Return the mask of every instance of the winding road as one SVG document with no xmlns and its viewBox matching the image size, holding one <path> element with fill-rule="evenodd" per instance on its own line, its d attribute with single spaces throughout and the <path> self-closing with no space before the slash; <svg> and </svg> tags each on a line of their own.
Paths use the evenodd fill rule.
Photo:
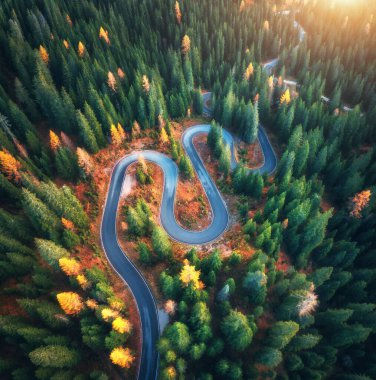
<svg viewBox="0 0 376 380">
<path fill-rule="evenodd" d="M 180 242 L 193 245 L 205 244 L 218 238 L 227 228 L 229 217 L 226 205 L 218 189 L 206 169 L 193 144 L 193 140 L 196 135 L 209 132 L 210 124 L 200 124 L 187 129 L 182 137 L 182 144 L 189 157 L 207 195 L 212 211 L 212 221 L 209 227 L 201 231 L 190 231 L 183 228 L 177 223 L 174 213 L 174 207 L 175 197 L 178 180 L 178 167 L 172 159 L 161 153 L 154 151 L 144 151 L 134 152 L 120 159 L 113 169 L 102 218 L 101 231 L 101 239 L 103 248 L 108 259 L 114 269 L 131 290 L 136 301 L 141 321 L 142 341 L 142 351 L 138 379 L 143 380 L 158 379 L 158 353 L 156 347 L 156 343 L 160 335 L 157 306 L 151 291 L 140 272 L 121 248 L 117 238 L 116 225 L 117 211 L 124 181 L 128 167 L 133 163 L 138 161 L 140 153 L 147 160 L 160 166 L 164 174 L 164 187 L 160 213 L 161 223 L 170 237 Z M 271 173 L 276 168 L 277 158 L 264 129 L 260 126 L 258 136 L 264 155 L 264 164 L 256 170 L 261 173 Z M 231 147 L 231 169 L 235 168 L 237 164 L 234 149 L 234 141 L 232 136 L 228 131 L 223 130 L 223 141 Z M 204 96 L 205 104 L 212 94 L 206 93 Z M 205 105 L 205 112 L 210 115 L 210 108 Z"/>
</svg>

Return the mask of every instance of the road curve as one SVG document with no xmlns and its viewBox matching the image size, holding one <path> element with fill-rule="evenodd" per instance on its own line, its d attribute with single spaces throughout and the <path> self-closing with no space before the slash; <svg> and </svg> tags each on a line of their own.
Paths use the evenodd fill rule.
<svg viewBox="0 0 376 380">
<path fill-rule="evenodd" d="M 109 261 L 117 273 L 130 288 L 136 301 L 141 321 L 142 341 L 142 351 L 138 379 L 143 380 L 153 380 L 158 378 L 158 355 L 156 344 L 160 334 L 156 303 L 150 289 L 140 272 L 122 250 L 117 239 L 116 224 L 117 211 L 124 180 L 128 167 L 139 159 L 140 154 L 147 160 L 160 166 L 164 174 L 164 186 L 160 212 L 161 223 L 170 237 L 180 242 L 193 245 L 205 244 L 218 238 L 227 228 L 229 217 L 226 205 L 218 189 L 206 169 L 193 144 L 193 139 L 196 135 L 209 132 L 210 124 L 200 124 L 187 129 L 182 137 L 182 144 L 189 157 L 207 195 L 212 211 L 212 221 L 209 227 L 200 231 L 189 231 L 180 226 L 175 219 L 174 210 L 174 204 L 178 178 L 178 167 L 172 159 L 161 153 L 154 151 L 144 151 L 134 152 L 120 159 L 113 169 L 102 218 L 101 229 L 101 239 L 103 248 Z M 260 126 L 258 137 L 265 157 L 264 164 L 255 171 L 262 173 L 271 173 L 275 169 L 277 161 L 274 151 L 263 128 Z M 237 164 L 234 152 L 234 139 L 228 131 L 223 130 L 223 141 L 231 147 L 231 169 L 235 168 Z M 210 93 L 204 95 L 204 99 L 210 98 Z M 207 107 L 210 115 L 211 110 Z"/>
</svg>

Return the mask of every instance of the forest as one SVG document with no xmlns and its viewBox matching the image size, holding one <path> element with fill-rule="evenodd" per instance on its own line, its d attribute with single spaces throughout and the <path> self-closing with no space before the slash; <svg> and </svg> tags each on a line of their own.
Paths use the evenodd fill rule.
<svg viewBox="0 0 376 380">
<path fill-rule="evenodd" d="M 376 378 L 376 284 L 376 41 L 375 0 L 215 0 L 2 0 L 0 4 L 0 333 L 0 378 L 5 380 L 210 379 L 372 380 Z"/>
</svg>

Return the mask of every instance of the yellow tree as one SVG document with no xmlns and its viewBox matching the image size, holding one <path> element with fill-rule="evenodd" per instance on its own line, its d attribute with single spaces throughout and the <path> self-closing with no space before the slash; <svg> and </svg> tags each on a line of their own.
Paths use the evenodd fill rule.
<svg viewBox="0 0 376 380">
<path fill-rule="evenodd" d="M 173 366 L 169 366 L 164 370 L 163 375 L 167 377 L 164 377 L 169 380 L 175 380 L 177 376 L 177 374 L 175 368 Z"/>
<path fill-rule="evenodd" d="M 110 89 L 111 87 L 112 91 L 116 92 L 116 88 L 117 84 L 116 79 L 114 75 L 110 70 L 108 73 L 108 78 L 107 83 Z"/>
<path fill-rule="evenodd" d="M 169 139 L 164 127 L 162 127 L 160 134 L 160 142 L 163 146 L 165 144 L 169 141 Z"/>
<path fill-rule="evenodd" d="M 66 275 L 71 276 L 76 276 L 80 273 L 81 267 L 80 263 L 74 259 L 65 257 L 59 259 L 59 265 L 62 270 Z"/>
<path fill-rule="evenodd" d="M 78 54 L 81 58 L 85 55 L 86 49 L 84 45 L 81 41 L 79 41 L 78 48 Z"/>
<path fill-rule="evenodd" d="M 110 300 L 109 304 L 111 307 L 113 309 L 120 312 L 121 310 L 122 312 L 125 308 L 125 305 L 123 301 L 115 298 Z"/>
<path fill-rule="evenodd" d="M 90 285 L 90 284 L 88 280 L 85 275 L 81 274 L 78 274 L 76 277 L 77 282 L 78 282 L 82 289 L 86 290 Z"/>
<path fill-rule="evenodd" d="M 119 314 L 119 312 L 114 310 L 110 308 L 105 308 L 101 310 L 101 315 L 104 321 L 110 321 L 116 318 Z"/>
<path fill-rule="evenodd" d="M 254 68 L 252 62 L 251 62 L 246 69 L 244 75 L 245 80 L 247 80 L 248 81 L 253 74 L 254 72 Z"/>
<path fill-rule="evenodd" d="M 145 75 L 143 75 L 142 80 L 142 86 L 145 92 L 145 93 L 149 93 L 150 89 L 150 83 L 148 77 Z"/>
<path fill-rule="evenodd" d="M 118 347 L 113 349 L 110 355 L 111 362 L 123 368 L 130 368 L 135 359 L 131 352 L 128 348 Z"/>
<path fill-rule="evenodd" d="M 269 77 L 268 80 L 268 86 L 270 90 L 273 90 L 274 86 L 274 77 L 273 75 Z"/>
<path fill-rule="evenodd" d="M 121 137 L 118 130 L 114 124 L 112 124 L 110 130 L 111 136 L 111 140 L 114 145 L 120 145 L 122 141 Z"/>
<path fill-rule="evenodd" d="M 99 38 L 104 39 L 107 44 L 108 44 L 109 46 L 110 42 L 108 35 L 108 31 L 106 29 L 105 31 L 103 27 L 100 27 L 99 36 Z"/>
<path fill-rule="evenodd" d="M 49 62 L 49 55 L 46 49 L 41 45 L 40 45 L 39 49 L 39 53 L 42 60 L 45 64 L 48 64 Z"/>
<path fill-rule="evenodd" d="M 291 101 L 290 91 L 288 88 L 281 97 L 280 102 L 280 104 L 285 104 L 283 103 L 289 104 Z"/>
<path fill-rule="evenodd" d="M 266 20 L 265 19 L 263 27 L 265 31 L 269 31 L 270 25 L 269 26 L 269 22 L 270 21 Z"/>
<path fill-rule="evenodd" d="M 124 130 L 120 123 L 118 123 L 117 126 L 117 130 L 122 141 L 124 141 L 126 137 L 125 131 Z"/>
<path fill-rule="evenodd" d="M 57 294 L 57 296 L 56 296 L 60 306 L 66 314 L 71 315 L 75 315 L 79 314 L 82 309 L 83 309 L 84 305 L 81 298 L 77 293 L 71 292 L 64 292 Z"/>
<path fill-rule="evenodd" d="M 188 35 L 184 35 L 183 40 L 182 38 L 181 50 L 183 54 L 184 55 L 188 54 L 188 53 L 190 50 L 191 43 L 190 39 Z"/>
<path fill-rule="evenodd" d="M 127 334 L 131 332 L 132 328 L 132 324 L 126 319 L 119 316 L 113 320 L 112 325 L 113 330 L 114 330 L 122 334 Z"/>
<path fill-rule="evenodd" d="M 17 183 L 20 179 L 20 175 L 19 170 L 21 167 L 21 163 L 16 159 L 5 149 L 1 151 L 0 152 L 0 164 L 1 172 L 3 172 L 7 178 L 11 180 L 15 180 Z"/>
<path fill-rule="evenodd" d="M 191 283 L 193 284 L 194 288 L 199 289 L 201 286 L 199 279 L 200 277 L 200 270 L 196 270 L 194 266 L 190 265 L 188 260 L 184 260 L 184 265 L 180 273 L 179 277 L 182 282 L 187 286 Z"/>
<path fill-rule="evenodd" d="M 177 0 L 175 3 L 175 14 L 177 23 L 179 24 L 181 23 L 182 15 L 180 8 L 179 2 Z"/>
<path fill-rule="evenodd" d="M 359 219 L 362 217 L 361 213 L 369 204 L 372 195 L 371 190 L 365 190 L 363 191 L 358 193 L 351 199 L 350 203 L 351 205 L 350 216 Z"/>
<path fill-rule="evenodd" d="M 64 39 L 63 42 L 64 47 L 68 50 L 69 48 L 69 42 L 68 41 Z"/>
<path fill-rule="evenodd" d="M 56 135 L 51 129 L 49 132 L 49 137 L 50 141 L 49 143 L 51 150 L 56 151 L 61 145 L 60 139 L 59 139 L 58 135 Z"/>
<path fill-rule="evenodd" d="M 245 7 L 245 2 L 246 1 L 242 0 L 240 4 L 239 11 L 242 12 L 243 12 L 243 11 Z"/>
</svg>

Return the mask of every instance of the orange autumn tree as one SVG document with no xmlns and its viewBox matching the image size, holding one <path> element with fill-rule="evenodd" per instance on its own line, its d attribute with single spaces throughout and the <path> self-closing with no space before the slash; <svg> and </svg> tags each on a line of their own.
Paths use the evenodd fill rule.
<svg viewBox="0 0 376 380">
<path fill-rule="evenodd" d="M 69 48 L 69 42 L 68 41 L 64 39 L 63 42 L 64 47 L 68 50 Z"/>
<path fill-rule="evenodd" d="M 123 70 L 119 67 L 117 70 L 117 73 L 120 79 L 124 79 L 125 78 L 125 74 Z"/>
<path fill-rule="evenodd" d="M 21 167 L 21 163 L 16 159 L 5 149 L 1 151 L 0 152 L 0 164 L 1 172 L 3 172 L 7 178 L 11 180 L 15 180 L 17 183 L 20 179 L 20 175 L 19 171 Z"/>
<path fill-rule="evenodd" d="M 83 43 L 80 41 L 78 45 L 78 55 L 82 58 L 85 54 L 86 49 Z"/>
<path fill-rule="evenodd" d="M 79 262 L 74 259 L 65 257 L 59 259 L 59 265 L 62 270 L 66 275 L 71 276 L 75 275 L 74 276 L 78 275 L 81 269 L 81 266 Z"/>
<path fill-rule="evenodd" d="M 350 212 L 350 216 L 351 216 L 357 219 L 360 219 L 362 215 L 361 214 L 364 209 L 368 206 L 371 198 L 372 193 L 370 189 L 357 193 L 350 201 L 351 208 Z"/>
<path fill-rule="evenodd" d="M 184 35 L 183 40 L 182 38 L 181 50 L 183 54 L 184 55 L 188 54 L 188 53 L 190 50 L 191 43 L 190 39 L 188 35 Z"/>
<path fill-rule="evenodd" d="M 64 228 L 68 230 L 74 230 L 74 223 L 71 221 L 63 217 L 61 218 L 61 222 Z"/>
<path fill-rule="evenodd" d="M 88 299 L 85 303 L 88 308 L 92 310 L 94 310 L 98 308 L 98 304 L 96 300 L 92 299 Z"/>
<path fill-rule="evenodd" d="M 51 129 L 49 132 L 49 137 L 50 141 L 49 144 L 52 151 L 55 151 L 60 147 L 61 143 L 59 138 Z"/>
<path fill-rule="evenodd" d="M 130 368 L 135 359 L 135 358 L 131 353 L 131 352 L 128 348 L 118 347 L 113 349 L 110 355 L 111 362 L 123 368 Z"/>
<path fill-rule="evenodd" d="M 116 89 L 117 83 L 116 79 L 114 75 L 110 70 L 108 73 L 107 85 L 108 83 L 109 88 L 113 89 L 111 90 L 115 92 L 116 92 Z"/>
<path fill-rule="evenodd" d="M 180 6 L 178 1 L 176 1 L 175 4 L 175 15 L 177 23 L 179 24 L 181 23 L 182 15 L 180 8 Z"/>
<path fill-rule="evenodd" d="M 82 309 L 83 309 L 84 305 L 81 298 L 77 293 L 71 292 L 64 292 L 57 294 L 57 296 L 56 296 L 60 306 L 66 314 L 71 315 L 75 315 L 79 314 Z"/>
<path fill-rule="evenodd" d="M 42 60 L 45 64 L 48 64 L 49 62 L 49 55 L 46 49 L 41 45 L 40 45 L 39 49 L 39 53 Z"/>
<path fill-rule="evenodd" d="M 105 31 L 103 27 L 100 27 L 99 36 L 99 38 L 105 40 L 105 41 L 109 46 L 110 42 L 108 35 L 108 31 L 106 29 Z"/>
</svg>

